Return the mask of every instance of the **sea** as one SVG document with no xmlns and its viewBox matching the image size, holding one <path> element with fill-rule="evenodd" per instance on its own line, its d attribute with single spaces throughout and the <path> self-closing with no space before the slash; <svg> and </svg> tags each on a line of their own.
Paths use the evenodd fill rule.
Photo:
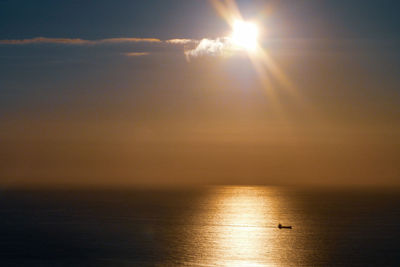
<svg viewBox="0 0 400 267">
<path fill-rule="evenodd" d="M 349 188 L 308 188 L 253 186 L 210 186 L 194 188 L 154 188 L 40 189 L 3 189 L 0 193 L 0 266 L 400 266 L 400 191 L 395 189 Z M 292 226 L 292 229 L 279 229 L 277 225 Z"/>
</svg>

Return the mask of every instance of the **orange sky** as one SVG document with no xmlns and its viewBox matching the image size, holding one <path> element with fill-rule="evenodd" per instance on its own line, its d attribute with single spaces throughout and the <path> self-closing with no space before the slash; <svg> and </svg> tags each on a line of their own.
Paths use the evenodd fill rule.
<svg viewBox="0 0 400 267">
<path fill-rule="evenodd" d="M 4 36 L 3 40 L 29 40 L 23 44 L 7 41 L 0 42 L 2 97 L 0 143 L 0 184 L 7 186 L 30 185 L 159 185 L 192 184 L 289 184 L 388 185 L 400 183 L 400 141 L 399 55 L 397 37 L 377 36 L 381 32 L 375 29 L 375 38 L 358 36 L 356 27 L 336 38 L 340 26 L 336 20 L 324 21 L 329 26 L 322 35 L 320 30 L 310 31 L 315 24 L 309 24 L 309 33 L 299 37 L 308 24 L 306 13 L 287 18 L 299 31 L 295 37 L 288 36 L 288 25 L 266 20 L 260 22 L 261 29 L 274 25 L 275 34 L 281 28 L 287 35 L 270 37 L 263 35 L 259 43 L 290 82 L 292 89 L 281 82 L 270 68 L 256 69 L 253 61 L 243 52 L 225 56 L 214 55 L 195 58 L 188 61 L 184 54 L 184 46 L 168 43 L 162 40 L 185 37 L 185 31 L 164 38 L 151 34 L 157 25 L 146 24 L 148 35 L 127 38 L 111 42 L 117 36 L 109 35 L 91 41 L 83 35 L 79 44 L 56 43 L 53 39 L 37 42 L 33 39 Z M 224 20 L 210 7 L 209 15 L 215 21 Z M 198 26 L 206 19 L 196 19 L 198 33 L 210 28 Z M 230 28 L 220 31 L 222 37 Z"/>
</svg>

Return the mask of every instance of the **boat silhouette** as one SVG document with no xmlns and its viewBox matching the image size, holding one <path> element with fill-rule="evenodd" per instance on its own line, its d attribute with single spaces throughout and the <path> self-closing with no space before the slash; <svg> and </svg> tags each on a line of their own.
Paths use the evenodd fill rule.
<svg viewBox="0 0 400 267">
<path fill-rule="evenodd" d="M 278 226 L 279 229 L 292 229 L 292 226 L 283 226 L 283 225 L 279 223 Z"/>
</svg>

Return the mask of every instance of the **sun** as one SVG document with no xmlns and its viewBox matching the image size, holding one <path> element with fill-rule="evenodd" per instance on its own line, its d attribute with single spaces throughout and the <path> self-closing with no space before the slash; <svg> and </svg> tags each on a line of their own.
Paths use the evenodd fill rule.
<svg viewBox="0 0 400 267">
<path fill-rule="evenodd" d="M 255 51 L 257 47 L 258 39 L 258 29 L 257 25 L 253 23 L 240 20 L 236 20 L 233 24 L 233 30 L 231 38 L 234 45 L 239 48 L 248 51 Z"/>
</svg>

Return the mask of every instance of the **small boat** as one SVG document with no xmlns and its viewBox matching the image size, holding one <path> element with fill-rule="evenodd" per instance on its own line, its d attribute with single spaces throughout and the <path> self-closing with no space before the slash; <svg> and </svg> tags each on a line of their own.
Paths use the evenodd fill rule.
<svg viewBox="0 0 400 267">
<path fill-rule="evenodd" d="M 292 229 L 292 226 L 283 226 L 282 224 L 278 224 L 278 228 L 281 229 Z"/>
</svg>

